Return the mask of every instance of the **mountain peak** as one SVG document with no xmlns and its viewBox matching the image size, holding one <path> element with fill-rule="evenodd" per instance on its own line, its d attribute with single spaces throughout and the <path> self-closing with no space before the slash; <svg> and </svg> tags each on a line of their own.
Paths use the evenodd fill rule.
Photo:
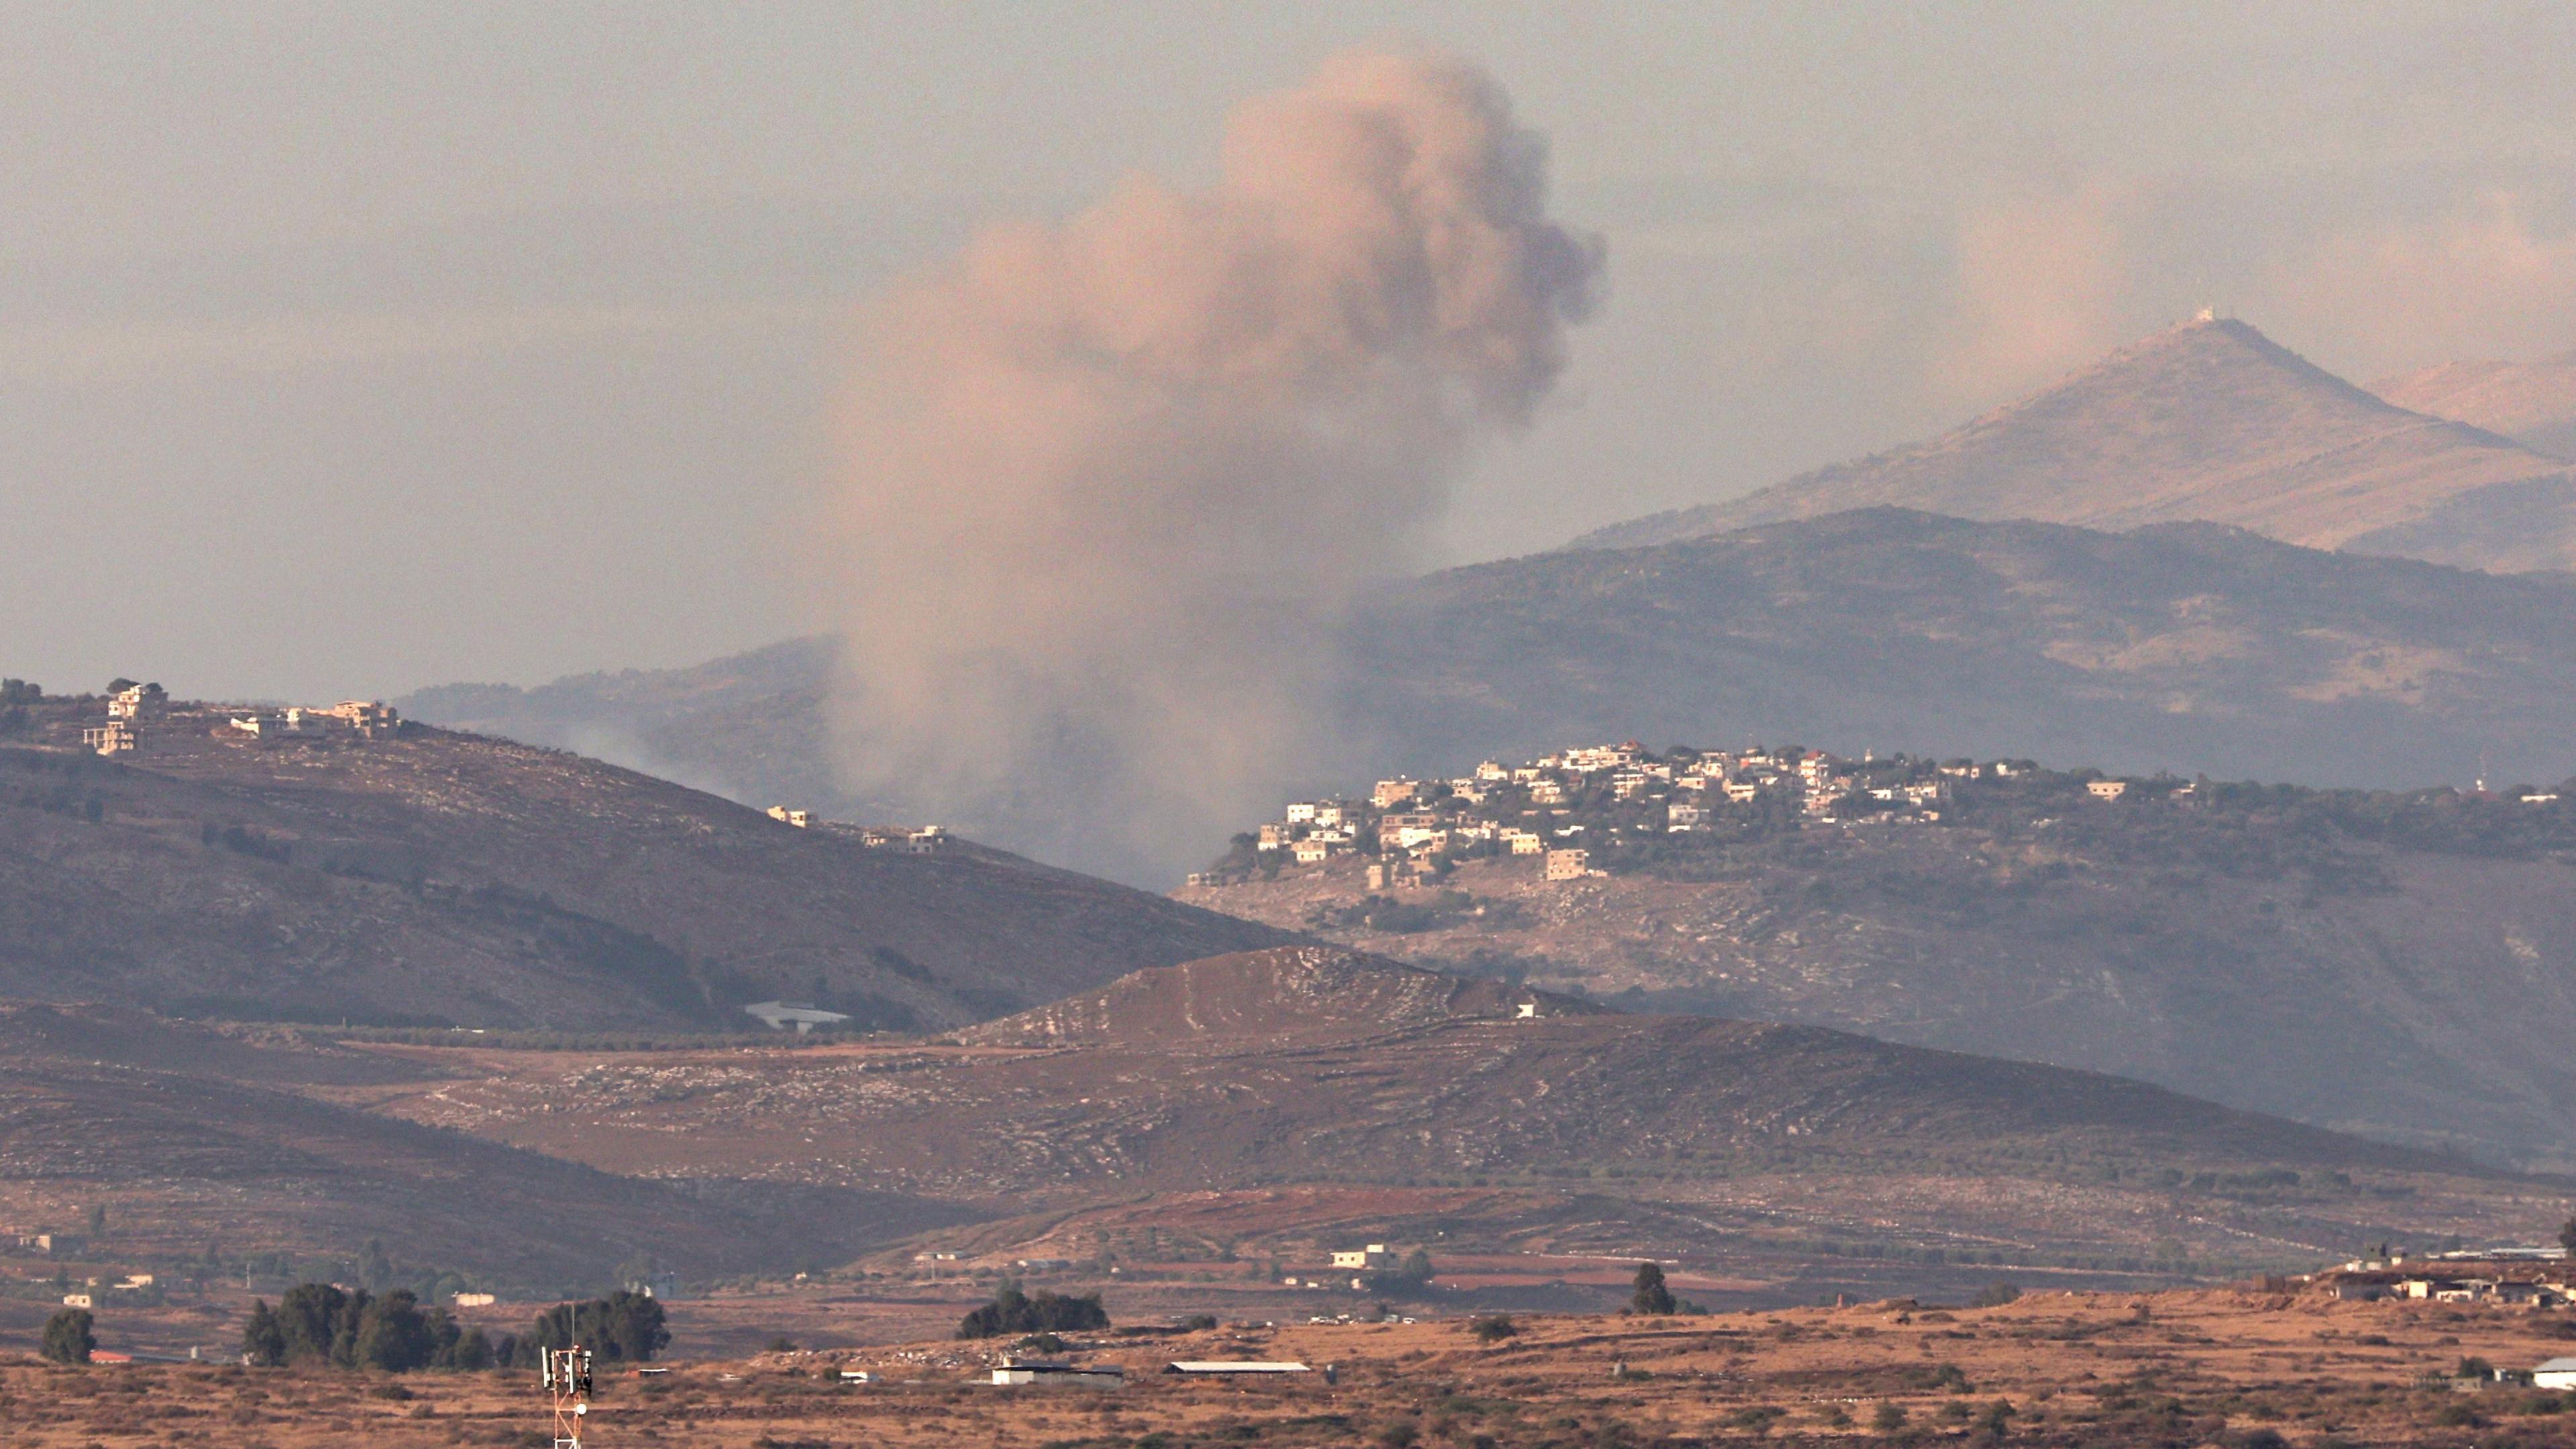
<svg viewBox="0 0 2576 1449">
<path fill-rule="evenodd" d="M 2563 462 L 2486 431 L 2401 408 L 2328 372 L 2241 320 L 2205 314 L 2142 338 L 2036 393 L 1994 409 L 1939 437 L 1881 455 L 1823 468 L 1734 500 L 1614 525 L 1575 541 L 1578 548 L 1639 546 L 1863 507 L 1896 506 L 1983 520 L 2022 518 L 2116 530 L 2183 519 L 2226 523 L 2310 547 L 2346 548 L 2490 569 L 2576 567 L 2576 485 Z"/>
</svg>

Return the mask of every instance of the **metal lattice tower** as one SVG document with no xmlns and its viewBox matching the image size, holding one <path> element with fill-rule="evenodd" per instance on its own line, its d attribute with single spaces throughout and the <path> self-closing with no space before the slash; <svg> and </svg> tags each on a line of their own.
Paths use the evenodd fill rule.
<svg viewBox="0 0 2576 1449">
<path fill-rule="evenodd" d="M 552 1449 L 582 1449 L 581 1430 L 586 1419 L 593 1385 L 590 1352 L 577 1344 L 568 1348 L 542 1350 L 541 1379 L 552 1400 Z"/>
</svg>

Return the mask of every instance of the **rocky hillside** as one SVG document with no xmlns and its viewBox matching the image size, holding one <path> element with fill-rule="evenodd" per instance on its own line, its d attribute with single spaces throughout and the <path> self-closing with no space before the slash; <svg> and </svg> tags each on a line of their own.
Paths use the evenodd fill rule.
<svg viewBox="0 0 2576 1449">
<path fill-rule="evenodd" d="M 1594 1013 L 1603 1009 L 1578 998 L 1416 968 L 1330 946 L 1310 945 L 1231 955 L 1137 973 L 1104 988 L 977 1027 L 964 1034 L 969 1041 L 1022 1046 L 1153 1046 L 1163 1050 L 1226 1049 L 1407 1031 L 1452 1020 L 1515 1020 L 1524 1009 L 1554 1015 Z"/>
<path fill-rule="evenodd" d="M 224 710 L 181 707 L 146 727 L 141 751 L 109 761 L 78 748 L 78 731 L 101 716 L 98 701 L 56 700 L 18 709 L 0 746 L 0 998 L 125 1001 L 175 1015 L 536 1029 L 750 1030 L 744 1003 L 809 998 L 868 1027 L 907 1029 L 984 1020 L 1146 967 L 1280 942 L 1281 933 L 959 842 L 923 856 L 871 846 L 856 832 L 797 828 L 706 794 L 566 753 L 416 726 L 390 738 L 253 739 L 226 725 Z"/>
<path fill-rule="evenodd" d="M 1818 1234 L 1876 1242 L 2014 1244 L 2021 1261 L 2148 1256 L 2160 1236 L 2224 1261 L 2329 1251 L 2390 1223 L 2453 1232 L 2555 1210 L 2561 1190 L 2093 1074 L 1889 1044 L 1821 1028 L 1680 1017 L 1541 1011 L 1532 1018 L 1443 1009 L 1490 989 L 1355 958 L 1272 951 L 1207 967 L 1198 986 L 1231 1006 L 1221 1032 L 1192 1010 L 1165 1007 L 1181 979 L 1167 969 L 1115 984 L 1071 1013 L 1097 1023 L 1104 1002 L 1137 1004 L 1111 1031 L 1076 1033 L 1031 1050 L 982 1043 L 1047 1035 L 996 1022 L 965 1045 L 876 1046 L 749 1054 L 443 1053 L 467 1079 L 376 1098 L 381 1110 L 632 1175 L 741 1178 L 822 1188 L 863 1186 L 1008 1220 L 1043 1236 L 1086 1213 L 1165 1203 L 1145 1215 L 1177 1220 L 1225 1200 L 1281 1232 L 1364 1217 L 1394 1192 L 1477 1189 L 1487 1201 L 1442 1225 L 1458 1239 L 1545 1198 L 1548 1230 L 1611 1247 L 1651 1232 L 1709 1244 L 1741 1232 Z"/>
<path fill-rule="evenodd" d="M 2155 335 L 2032 397 L 2007 405 L 1934 440 L 1799 476 L 1746 496 L 1610 526 L 1576 541 L 1583 548 L 1635 547 L 1866 507 L 1894 506 L 1977 519 L 2032 519 L 2114 530 L 2185 519 L 2223 523 L 2310 547 L 2409 557 L 2492 571 L 2576 568 L 2576 479 L 2565 462 L 2486 431 L 2394 405 L 2317 368 L 2240 321 L 2203 319 Z"/>
<path fill-rule="evenodd" d="M 2395 406 L 2471 425 L 2560 458 L 2576 458 L 2576 353 L 2535 362 L 2471 361 L 2447 363 L 2375 382 L 2369 390 Z"/>
</svg>

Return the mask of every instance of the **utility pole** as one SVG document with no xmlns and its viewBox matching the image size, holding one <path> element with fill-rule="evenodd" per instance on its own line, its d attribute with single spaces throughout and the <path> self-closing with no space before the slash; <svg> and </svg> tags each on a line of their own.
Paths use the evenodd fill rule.
<svg viewBox="0 0 2576 1449">
<path fill-rule="evenodd" d="M 576 1344 L 570 1348 L 542 1350 L 541 1379 L 552 1400 L 552 1449 L 582 1449 L 581 1428 L 586 1418 L 593 1385 L 590 1352 Z"/>
</svg>

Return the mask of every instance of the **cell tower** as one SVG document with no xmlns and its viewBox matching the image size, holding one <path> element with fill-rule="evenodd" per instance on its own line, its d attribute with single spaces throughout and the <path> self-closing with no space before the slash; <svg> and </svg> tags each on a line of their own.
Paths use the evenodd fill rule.
<svg viewBox="0 0 2576 1449">
<path fill-rule="evenodd" d="M 542 1350 L 541 1381 L 552 1398 L 552 1449 L 582 1449 L 581 1429 L 586 1419 L 593 1384 L 590 1352 L 577 1344 L 568 1348 Z"/>
</svg>

